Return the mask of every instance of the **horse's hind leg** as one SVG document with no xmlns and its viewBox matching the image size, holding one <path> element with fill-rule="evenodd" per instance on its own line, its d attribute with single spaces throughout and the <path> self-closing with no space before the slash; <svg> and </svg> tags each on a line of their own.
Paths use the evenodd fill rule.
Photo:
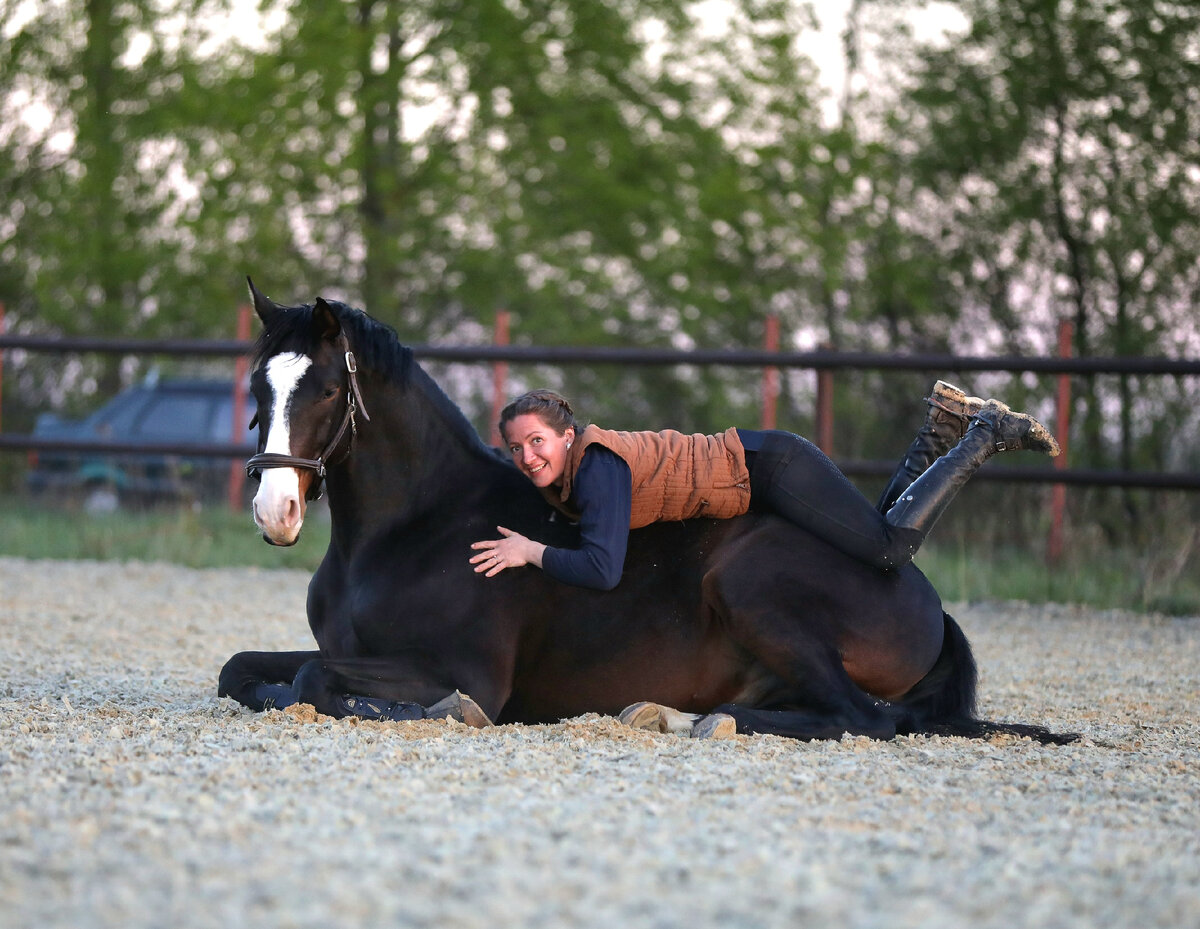
<svg viewBox="0 0 1200 929">
<path fill-rule="evenodd" d="M 734 718 L 739 734 L 771 734 L 801 739 L 838 739 L 844 734 L 862 735 L 877 739 L 892 739 L 896 734 L 895 723 L 885 707 L 861 690 L 849 677 L 836 650 L 816 641 L 799 642 L 792 638 L 786 641 L 775 640 L 770 646 L 755 652 L 760 661 L 784 682 L 778 698 L 765 708 L 729 703 L 717 707 L 711 712 L 728 714 Z"/>
<path fill-rule="evenodd" d="M 293 683 L 298 672 L 305 663 L 320 657 L 319 651 L 295 651 L 291 652 L 240 652 L 228 660 L 220 672 L 217 696 L 232 698 L 254 711 L 286 707 L 297 701 Z"/>
<path fill-rule="evenodd" d="M 833 712 L 833 713 L 800 709 L 779 709 L 757 708 L 733 704 L 724 704 L 715 708 L 712 714 L 726 714 L 734 718 L 737 734 L 768 734 L 806 740 L 825 739 L 840 739 L 844 734 L 859 735 L 885 740 L 893 738 L 896 734 L 895 725 L 886 714 Z"/>
<path fill-rule="evenodd" d="M 895 723 L 886 709 L 851 680 L 837 644 L 836 624 L 812 605 L 801 623 L 786 603 L 763 602 L 764 583 L 741 571 L 734 571 L 728 584 L 711 574 L 705 581 L 706 600 L 726 620 L 732 639 L 778 682 L 757 706 L 731 702 L 712 711 L 734 716 L 739 733 L 773 734 L 802 739 L 840 738 L 843 732 L 888 740 L 896 735 Z M 750 598 L 745 606 L 732 606 L 734 598 Z"/>
</svg>

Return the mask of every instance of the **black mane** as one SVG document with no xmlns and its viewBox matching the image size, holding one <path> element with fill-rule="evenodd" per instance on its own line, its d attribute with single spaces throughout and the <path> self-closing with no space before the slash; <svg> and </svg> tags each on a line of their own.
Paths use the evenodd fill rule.
<svg viewBox="0 0 1200 929">
<path fill-rule="evenodd" d="M 411 348 L 403 344 L 393 328 L 372 318 L 362 311 L 337 301 L 325 301 L 339 321 L 351 347 L 360 370 L 373 373 L 406 389 L 419 385 L 441 420 L 471 447 L 493 458 L 493 453 L 480 438 L 478 432 L 458 407 L 415 361 Z M 252 350 L 252 367 L 256 369 L 272 356 L 284 352 L 312 355 L 318 339 L 313 323 L 314 304 L 280 307 L 280 312 L 272 318 L 272 325 L 262 331 Z M 372 402 L 365 397 L 365 404 L 369 410 Z"/>
<path fill-rule="evenodd" d="M 325 301 L 340 322 L 360 366 L 386 377 L 407 384 L 413 365 L 413 354 L 410 348 L 402 344 L 391 327 L 370 317 L 362 311 L 336 301 Z M 272 326 L 263 330 L 252 351 L 252 365 L 255 369 L 273 355 L 288 351 L 311 355 L 318 339 L 313 326 L 314 304 L 304 305 L 285 307 L 272 320 Z"/>
</svg>

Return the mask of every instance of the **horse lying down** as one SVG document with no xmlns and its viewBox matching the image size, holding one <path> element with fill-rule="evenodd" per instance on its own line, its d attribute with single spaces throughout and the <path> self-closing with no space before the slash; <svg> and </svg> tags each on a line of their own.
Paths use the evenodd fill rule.
<svg viewBox="0 0 1200 929">
<path fill-rule="evenodd" d="M 318 648 L 304 652 L 241 652 L 225 663 L 218 691 L 255 710 L 307 702 L 323 714 L 394 719 L 452 716 L 474 724 L 548 722 L 589 712 L 624 716 L 633 726 L 706 735 L 768 733 L 804 739 L 837 738 L 847 733 L 885 739 L 907 732 L 980 737 L 1006 732 L 1053 744 L 1073 739 L 1040 726 L 980 720 L 975 714 L 976 668 L 968 641 L 917 567 L 888 571 L 866 566 L 776 516 L 752 513 L 733 519 L 654 524 L 631 532 L 624 576 L 616 590 L 601 592 L 568 587 L 535 570 L 514 570 L 487 580 L 469 565 L 470 544 L 500 524 L 555 546 L 578 546 L 578 529 L 555 517 L 536 489 L 498 450 L 490 448 L 387 327 L 338 302 L 282 307 L 250 286 L 264 328 L 256 346 L 251 385 L 257 403 L 258 452 L 247 465 L 262 481 L 253 503 L 254 519 L 271 545 L 294 545 L 301 532 L 308 502 L 326 485 L 331 519 L 330 545 L 308 588 L 307 615 Z"/>
</svg>

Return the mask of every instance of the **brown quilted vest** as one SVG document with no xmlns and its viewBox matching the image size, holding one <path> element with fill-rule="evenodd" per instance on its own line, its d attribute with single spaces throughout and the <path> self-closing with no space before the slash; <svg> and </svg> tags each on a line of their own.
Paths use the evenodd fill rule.
<svg viewBox="0 0 1200 929">
<path fill-rule="evenodd" d="M 632 476 L 631 530 L 658 521 L 671 521 L 696 517 L 729 518 L 746 513 L 750 502 L 749 474 L 745 459 L 745 451 L 734 426 L 719 435 L 683 434 L 674 430 L 629 432 L 605 430 L 592 425 L 587 427 L 568 451 L 561 489 L 544 488 L 543 492 L 551 504 L 574 519 L 579 515 L 569 504 L 573 481 L 588 445 L 597 443 L 613 451 L 629 465 Z"/>
</svg>

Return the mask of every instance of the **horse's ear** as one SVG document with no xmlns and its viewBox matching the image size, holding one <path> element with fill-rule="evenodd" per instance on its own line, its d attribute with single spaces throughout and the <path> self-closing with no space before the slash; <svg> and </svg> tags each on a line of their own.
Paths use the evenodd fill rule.
<svg viewBox="0 0 1200 929">
<path fill-rule="evenodd" d="M 269 325 L 270 320 L 285 309 L 276 304 L 258 290 L 249 276 L 246 277 L 255 310 L 264 325 Z"/>
<path fill-rule="evenodd" d="M 333 309 L 323 298 L 318 297 L 314 303 L 313 322 L 314 330 L 323 341 L 334 342 L 342 330 L 341 323 Z"/>
</svg>

